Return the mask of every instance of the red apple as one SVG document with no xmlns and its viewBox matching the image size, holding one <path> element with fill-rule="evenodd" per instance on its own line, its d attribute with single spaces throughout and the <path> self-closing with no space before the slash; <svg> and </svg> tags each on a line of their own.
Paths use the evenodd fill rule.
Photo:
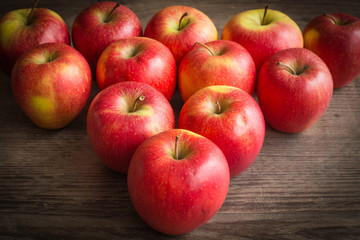
<svg viewBox="0 0 360 240">
<path fill-rule="evenodd" d="M 205 87 L 215 85 L 226 85 L 240 88 L 252 95 L 254 91 L 256 78 L 256 71 L 254 62 L 251 56 L 245 48 L 235 42 L 224 40 L 217 40 L 204 44 L 199 43 L 199 46 L 194 47 L 183 59 L 179 67 L 178 76 L 178 84 L 182 99 L 185 101 L 192 95 L 199 90 Z"/>
<path fill-rule="evenodd" d="M 110 43 L 123 38 L 128 38 L 140 36 L 142 35 L 142 29 L 140 21 L 133 11 L 125 6 L 114 2 L 105 1 L 92 4 L 81 12 L 76 18 L 73 24 L 72 31 L 72 38 L 74 47 L 82 53 L 89 63 L 91 68 L 95 71 L 98 59 L 101 53 Z"/>
<path fill-rule="evenodd" d="M 99 88 L 103 89 L 115 83 L 125 81 L 134 81 L 147 83 L 158 90 L 170 101 L 176 87 L 177 67 L 174 58 L 168 48 L 158 41 L 149 38 L 137 37 L 137 38 L 123 39 L 117 41 L 109 45 L 102 53 L 98 61 L 96 75 Z"/>
<path fill-rule="evenodd" d="M 226 157 L 230 170 L 231 177 L 235 177 L 248 168 L 254 161 L 258 155 L 263 145 L 265 134 L 265 123 L 263 115 L 257 103 L 253 97 L 244 91 L 235 87 L 218 85 L 220 86 L 212 86 L 201 89 L 188 99 L 181 110 L 179 118 L 179 128 L 187 129 L 203 136 L 214 142 L 223 152 Z"/>
<path fill-rule="evenodd" d="M 222 33 L 221 39 L 230 40 L 237 42 L 247 49 L 253 58 L 257 69 L 259 72 L 261 66 L 266 59 L 270 57 L 278 51 L 289 48 L 299 48 L 303 47 L 303 40 L 302 33 L 298 26 L 290 17 L 279 11 L 269 9 L 268 11 L 266 5 L 265 9 L 255 9 L 242 12 L 236 15 L 227 22 Z"/>
<path fill-rule="evenodd" d="M 205 43 L 211 41 L 218 40 L 218 34 L 215 26 L 211 20 L 202 12 L 194 8 L 186 6 L 169 6 L 159 11 L 151 18 L 146 27 L 143 36 L 155 39 L 161 42 L 170 49 L 178 65 L 180 64 L 181 60 L 186 54 L 186 53 L 192 49 L 195 42 Z"/>
<path fill-rule="evenodd" d="M 106 166 L 115 171 L 123 173 L 127 173 L 131 158 L 137 147 L 146 139 L 162 131 L 174 128 L 175 124 L 175 119 L 173 111 L 170 104 L 164 96 L 154 88 L 147 84 L 133 81 L 123 82 L 114 84 L 101 91 L 94 99 L 89 108 L 87 119 L 87 131 L 90 142 L 96 153 Z"/>
<path fill-rule="evenodd" d="M 19 56 L 26 51 L 35 47 L 36 46 L 44 43 L 55 42 L 70 44 L 70 38 L 68 29 L 63 19 L 55 12 L 49 9 L 39 8 L 35 8 L 37 1 L 32 9 L 19 9 L 8 12 L 0 19 L 0 64 L 3 71 L 9 75 L 11 74 L 11 70 Z"/>
<path fill-rule="evenodd" d="M 29 50 L 20 56 L 13 68 L 11 79 L 13 95 L 20 107 L 29 118 L 39 127 L 50 129 L 59 129 L 69 124 L 80 112 L 86 104 L 90 94 L 92 81 L 91 71 L 89 66 L 85 59 L 80 53 L 70 46 L 63 43 L 46 43 Z"/>
<path fill-rule="evenodd" d="M 325 63 L 315 54 L 309 50 L 301 48 L 294 48 L 280 51 L 265 62 L 261 69 L 258 77 L 257 90 L 257 94 L 260 106 L 266 120 L 273 128 L 283 132 L 296 133 L 306 130 L 318 121 L 329 105 L 333 91 L 333 83 L 331 74 Z"/>
<path fill-rule="evenodd" d="M 131 200 L 138 214 L 147 224 L 156 230 L 169 235 L 178 235 L 187 233 L 206 223 L 221 207 L 227 194 L 229 186 L 229 169 L 225 157 L 219 148 L 211 141 L 190 131 L 177 129 L 162 132 L 144 141 L 135 152 L 130 164 L 128 175 L 128 189 Z"/>
<path fill-rule="evenodd" d="M 360 75 L 360 19 L 344 13 L 333 13 L 329 14 L 324 14 L 316 17 L 306 25 L 303 33 L 304 35 L 304 46 L 318 55 L 327 65 L 332 75 L 335 88 L 339 88 L 347 85 Z"/>
</svg>

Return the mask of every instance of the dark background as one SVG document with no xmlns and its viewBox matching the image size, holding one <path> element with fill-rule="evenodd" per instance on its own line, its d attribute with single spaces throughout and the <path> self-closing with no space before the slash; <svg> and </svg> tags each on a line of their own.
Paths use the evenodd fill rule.
<svg viewBox="0 0 360 240">
<path fill-rule="evenodd" d="M 209 222 L 191 233 L 174 238 L 182 239 L 360 239 L 360 83 L 359 78 L 344 88 L 335 90 L 329 107 L 321 119 L 311 128 L 301 134 L 287 134 L 278 132 L 267 126 L 264 145 L 254 164 L 242 174 L 232 179 L 227 197 L 221 209 Z M 54 131 L 44 130 L 37 127 L 23 114 L 12 96 L 9 77 L 0 71 L 0 239 L 165 239 L 169 237 L 154 231 L 139 218 L 131 204 L 127 190 L 126 176 L 112 172 L 101 163 L 90 146 L 86 132 L 86 116 L 89 103 L 99 91 L 95 81 L 88 104 L 79 116 L 66 128 Z M 136 13 L 144 28 L 151 17 L 162 8 L 177 4 L 192 6 L 207 14 L 217 27 L 220 36 L 224 26 L 231 17 L 244 10 L 264 7 L 264 3 L 270 3 L 270 8 L 282 11 L 293 19 L 302 30 L 313 17 L 326 12 L 345 12 L 360 18 L 360 1 L 274 1 L 266 2 L 253 0 L 231 1 L 212 0 L 204 1 L 158 1 L 136 0 L 121 2 Z M 38 7 L 50 8 L 62 16 L 70 29 L 75 18 L 84 8 L 97 1 L 41 0 Z M 33 1 L 17 1 L 1 0 L 0 5 L 0 16 L 13 9 L 32 7 Z M 177 118 L 183 103 L 177 90 L 171 102 Z"/>
</svg>

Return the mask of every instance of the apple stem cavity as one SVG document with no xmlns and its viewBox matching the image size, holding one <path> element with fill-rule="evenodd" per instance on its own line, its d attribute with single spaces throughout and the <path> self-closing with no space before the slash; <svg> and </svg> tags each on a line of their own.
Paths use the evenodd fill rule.
<svg viewBox="0 0 360 240">
<path fill-rule="evenodd" d="M 33 12 L 37 5 L 39 1 L 40 0 L 36 0 L 33 5 L 29 14 L 27 18 L 27 25 L 30 25 L 31 23 Z"/>
<path fill-rule="evenodd" d="M 265 7 L 263 16 L 261 25 L 265 25 L 265 20 L 267 12 L 269 5 L 267 4 L 265 4 Z"/>
<path fill-rule="evenodd" d="M 137 109 L 138 103 L 144 101 L 145 100 L 145 96 L 144 95 L 140 95 L 135 101 L 132 109 L 132 112 L 135 112 Z"/>
<path fill-rule="evenodd" d="M 216 114 L 221 114 L 222 111 L 221 106 L 219 102 L 220 101 L 216 101 L 215 103 L 217 107 L 217 111 Z"/>
<path fill-rule="evenodd" d="M 212 56 L 215 56 L 215 53 L 206 45 L 199 42 L 195 42 L 195 44 L 193 46 L 194 48 L 196 44 L 197 44 L 207 49 Z"/>
<path fill-rule="evenodd" d="M 120 4 L 118 1 L 115 6 L 113 8 L 109 13 L 105 21 L 106 23 L 110 21 L 111 14 L 115 11 L 115 9 L 119 7 L 120 5 Z"/>
<path fill-rule="evenodd" d="M 184 17 L 188 16 L 188 12 L 185 12 L 181 17 L 179 21 L 178 29 L 179 31 L 182 30 L 181 24 Z"/>
<path fill-rule="evenodd" d="M 181 134 L 180 134 L 176 136 L 175 143 L 175 151 L 174 149 L 175 160 L 179 160 L 179 140 L 181 136 Z"/>
<path fill-rule="evenodd" d="M 280 62 L 277 62 L 277 65 L 285 67 L 290 73 L 294 75 L 298 75 L 294 69 L 288 65 L 284 63 Z"/>
</svg>

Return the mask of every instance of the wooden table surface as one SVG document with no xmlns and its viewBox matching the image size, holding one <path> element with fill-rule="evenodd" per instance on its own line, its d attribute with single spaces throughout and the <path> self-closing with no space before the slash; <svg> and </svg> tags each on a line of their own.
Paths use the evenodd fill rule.
<svg viewBox="0 0 360 240">
<path fill-rule="evenodd" d="M 311 129 L 299 134 L 287 134 L 278 132 L 267 126 L 264 145 L 254 164 L 242 174 L 232 179 L 227 197 L 221 209 L 209 222 L 191 233 L 173 238 L 181 239 L 360 239 L 360 76 L 345 88 L 335 90 L 329 107 L 321 119 Z M 51 131 L 38 128 L 25 116 L 17 105 L 11 92 L 10 78 L 1 71 L 0 81 L 0 239 L 166 239 L 171 238 L 153 230 L 144 223 L 136 213 L 130 201 L 127 189 L 126 176 L 111 171 L 102 164 L 90 146 L 86 131 L 86 116 L 89 104 L 99 90 L 94 80 L 91 96 L 85 110 L 65 129 Z M 192 6 L 204 12 L 214 21 L 220 35 L 227 21 L 238 12 L 255 8 L 263 8 L 265 2 L 253 0 L 207 0 L 189 1 L 161 0 L 157 1 L 134 0 L 122 2 L 137 14 L 144 28 L 152 16 L 159 10 L 170 5 L 179 4 Z M 270 1 L 270 7 L 282 11 L 293 19 L 303 29 L 313 17 L 326 12 L 344 12 L 360 17 L 360 1 L 283 1 Z M 96 1 L 84 0 L 41 0 L 38 7 L 50 8 L 62 16 L 70 29 L 77 14 L 83 9 Z M 1 16 L 7 11 L 31 6 L 33 1 L 19 1 L 1 0 L 0 5 Z M 177 118 L 183 103 L 177 90 L 171 102 Z"/>
</svg>

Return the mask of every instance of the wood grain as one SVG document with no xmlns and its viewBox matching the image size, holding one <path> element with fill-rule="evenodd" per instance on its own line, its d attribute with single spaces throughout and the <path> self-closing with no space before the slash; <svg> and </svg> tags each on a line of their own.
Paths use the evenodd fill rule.
<svg viewBox="0 0 360 240">
<path fill-rule="evenodd" d="M 311 129 L 299 134 L 287 134 L 278 132 L 267 126 L 264 145 L 254 164 L 242 174 L 232 179 L 227 197 L 220 211 L 206 224 L 191 233 L 181 236 L 169 237 L 152 230 L 139 218 L 131 204 L 127 190 L 126 176 L 112 172 L 104 166 L 96 156 L 89 143 L 86 132 L 86 117 L 88 105 L 70 125 L 61 130 L 49 131 L 38 128 L 31 123 L 16 104 L 11 92 L 10 78 L 3 73 L 0 74 L 0 239 L 206 239 L 350 239 L 360 239 L 360 77 L 349 85 L 341 89 L 336 89 L 329 107 L 322 118 Z M 137 14 L 144 28 L 149 20 L 158 10 L 169 5 L 180 4 L 192 6 L 206 13 L 215 23 L 220 35 L 225 24 L 235 14 L 244 10 L 264 7 L 264 2 L 253 0 L 234 1 L 230 0 L 185 1 L 164 0 L 160 1 L 138 0 L 128 1 L 121 1 Z M 360 17 L 360 1 L 284 1 L 270 1 L 270 7 L 284 12 L 297 22 L 301 29 L 314 17 L 325 12 L 344 12 Z M 52 9 L 62 16 L 70 29 L 77 14 L 83 9 L 96 1 L 62 1 L 42 0 L 38 6 Z M 2 0 L 0 4 L 0 16 L 9 10 L 31 6 L 33 1 L 16 1 Z M 183 103 L 177 90 L 171 102 L 177 118 Z M 99 91 L 94 79 L 90 102 Z"/>
</svg>

